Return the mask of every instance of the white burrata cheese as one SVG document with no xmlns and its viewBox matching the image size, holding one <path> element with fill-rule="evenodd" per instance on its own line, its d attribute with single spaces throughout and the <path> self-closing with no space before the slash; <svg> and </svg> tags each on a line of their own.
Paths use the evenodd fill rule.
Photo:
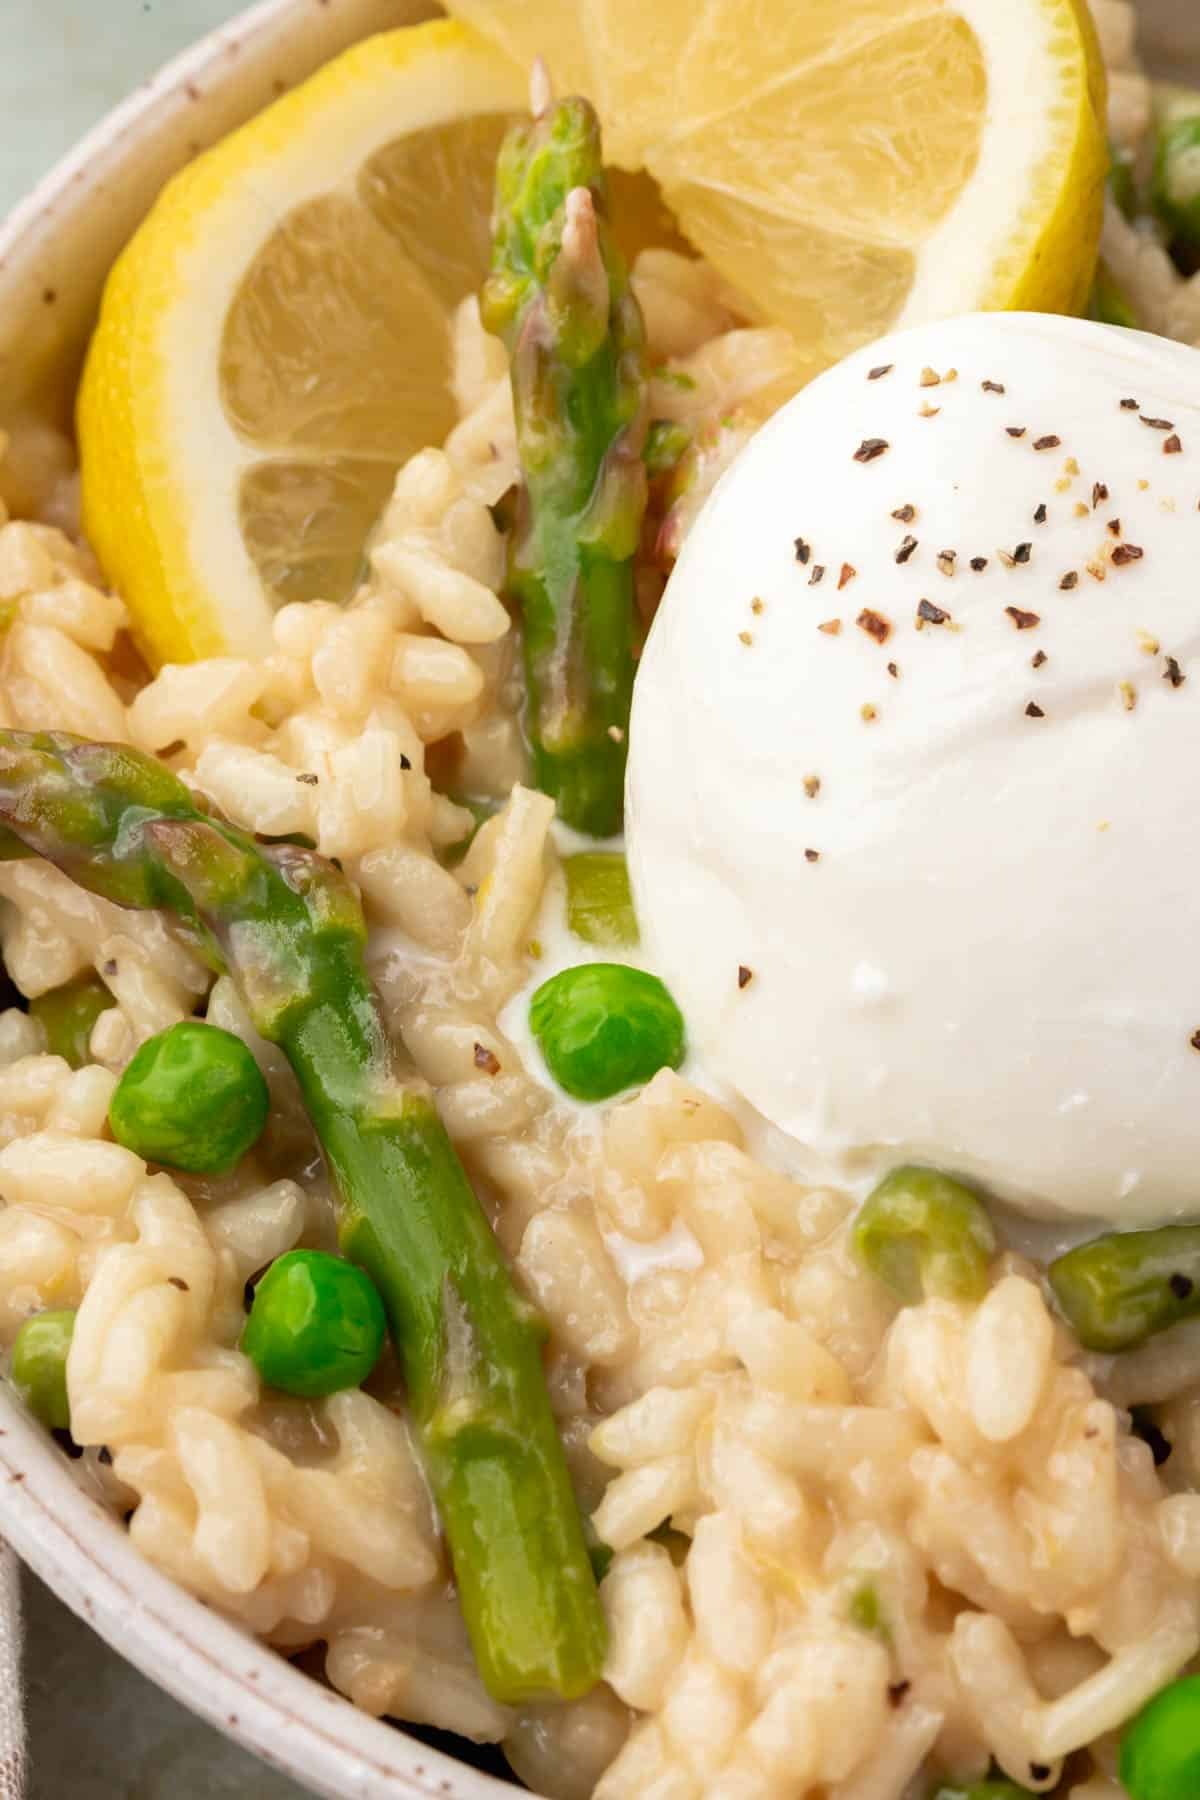
<svg viewBox="0 0 1200 1800">
<path fill-rule="evenodd" d="M 815 381 L 765 428 L 722 481 L 688 536 L 637 675 L 627 805 L 631 876 L 647 952 L 683 1007 L 693 1042 L 712 1071 L 802 1147 L 815 1173 L 859 1177 L 908 1159 L 958 1172 L 1037 1216 L 1086 1215 L 1134 1225 L 1200 1213 L 1200 357 L 1161 339 L 1058 317 L 993 314 L 922 327 L 869 347 Z"/>
</svg>

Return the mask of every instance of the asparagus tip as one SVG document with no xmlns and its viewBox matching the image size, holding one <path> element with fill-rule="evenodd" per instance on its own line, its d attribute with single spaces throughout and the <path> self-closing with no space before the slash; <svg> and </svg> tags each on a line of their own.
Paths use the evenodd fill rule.
<svg viewBox="0 0 1200 1800">
<path fill-rule="evenodd" d="M 530 101 L 530 110 L 535 120 L 540 118 L 548 111 L 554 100 L 553 86 L 548 66 L 544 58 L 539 54 L 534 60 L 531 70 L 529 91 Z"/>
<path fill-rule="evenodd" d="M 570 190 L 566 197 L 561 253 L 568 278 L 590 313 L 599 321 L 602 329 L 607 326 L 610 302 L 609 279 L 600 248 L 594 198 L 589 188 L 579 186 Z"/>
</svg>

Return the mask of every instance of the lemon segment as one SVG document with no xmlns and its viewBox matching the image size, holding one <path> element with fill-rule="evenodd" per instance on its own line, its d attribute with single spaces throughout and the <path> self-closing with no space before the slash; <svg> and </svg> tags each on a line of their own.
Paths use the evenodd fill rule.
<svg viewBox="0 0 1200 1800">
<path fill-rule="evenodd" d="M 463 26 L 444 21 L 367 39 L 207 153 L 171 181 L 110 275 L 82 383 L 78 410 L 85 529 L 112 579 L 127 596 L 141 643 L 153 664 L 221 653 L 262 654 L 270 647 L 271 611 L 287 598 L 344 598 L 358 573 L 363 542 L 401 461 L 451 427 L 449 307 L 483 277 L 495 149 L 508 119 L 525 105 L 526 73 Z"/>
</svg>

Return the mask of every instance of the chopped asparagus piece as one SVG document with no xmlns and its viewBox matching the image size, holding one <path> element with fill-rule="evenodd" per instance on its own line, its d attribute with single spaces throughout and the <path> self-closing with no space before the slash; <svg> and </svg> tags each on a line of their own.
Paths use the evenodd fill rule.
<svg viewBox="0 0 1200 1800">
<path fill-rule="evenodd" d="M 92 1031 L 101 1014 L 115 1004 L 112 994 L 97 974 L 89 971 L 72 980 L 31 1000 L 29 1008 L 30 1015 L 41 1024 L 45 1033 L 48 1052 L 62 1057 L 74 1068 L 80 1068 L 90 1060 L 90 1041 Z"/>
<path fill-rule="evenodd" d="M 858 1258 L 906 1304 L 914 1304 L 929 1296 L 970 1302 L 981 1299 L 987 1287 L 989 1262 L 996 1248 L 995 1233 L 981 1201 L 966 1186 L 936 1170 L 909 1166 L 893 1170 L 877 1185 L 860 1210 L 851 1235 Z"/>
<path fill-rule="evenodd" d="M 580 852 L 565 859 L 563 865 L 567 888 L 567 919 L 570 930 L 584 941 L 606 947 L 636 947 L 639 937 L 625 857 L 617 852 Z"/>
<path fill-rule="evenodd" d="M 124 906 L 172 912 L 214 968 L 229 969 L 258 1033 L 285 1050 L 335 1180 L 341 1249 L 371 1276 L 380 1292 L 405 1373 L 409 1403 L 447 1538 L 464 1615 L 483 1679 L 494 1696 L 509 1703 L 544 1694 L 578 1697 L 600 1679 L 606 1628 L 542 1371 L 540 1320 L 514 1288 L 501 1252 L 423 1083 L 401 1077 L 364 965 L 365 927 L 356 891 L 336 867 L 306 848 L 263 844 L 199 809 L 191 792 L 157 760 L 125 747 L 93 743 L 59 733 L 0 732 L 0 856 L 41 854 L 86 888 Z"/>
<path fill-rule="evenodd" d="M 1048 1279 L 1061 1312 L 1086 1348 L 1111 1354 L 1129 1349 L 1182 1320 L 1200 1315 L 1200 1226 L 1184 1225 L 1135 1232 L 1106 1234 L 1060 1256 L 1048 1267 Z"/>
<path fill-rule="evenodd" d="M 598 121 L 587 101 L 568 98 L 510 132 L 498 157 L 492 270 L 480 299 L 484 324 L 508 345 L 523 488 L 510 551 L 509 588 L 521 608 L 528 701 L 527 725 L 537 783 L 558 801 L 560 815 L 569 825 L 598 837 L 620 830 L 634 657 L 633 562 L 646 502 L 644 328 L 609 227 Z"/>
</svg>

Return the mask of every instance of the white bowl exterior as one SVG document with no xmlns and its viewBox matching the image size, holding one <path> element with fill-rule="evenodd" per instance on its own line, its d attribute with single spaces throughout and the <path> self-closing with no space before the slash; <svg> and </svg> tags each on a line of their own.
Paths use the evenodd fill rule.
<svg viewBox="0 0 1200 1800">
<path fill-rule="evenodd" d="M 267 1761 L 330 1800 L 492 1800 L 514 1789 L 423 1745 L 354 1708 L 181 1589 L 143 1559 L 118 1523 L 79 1489 L 58 1449 L 29 1418 L 7 1384 L 0 1381 L 0 1531 L 16 1551 L 71 1608 L 150 1679 Z M 68 424 L 73 387 L 108 268 L 167 178 L 195 154 L 350 44 L 378 30 L 414 21 L 435 10 L 423 0 L 266 0 L 177 59 L 105 119 L 0 227 L 0 426 L 33 412 Z"/>
</svg>

